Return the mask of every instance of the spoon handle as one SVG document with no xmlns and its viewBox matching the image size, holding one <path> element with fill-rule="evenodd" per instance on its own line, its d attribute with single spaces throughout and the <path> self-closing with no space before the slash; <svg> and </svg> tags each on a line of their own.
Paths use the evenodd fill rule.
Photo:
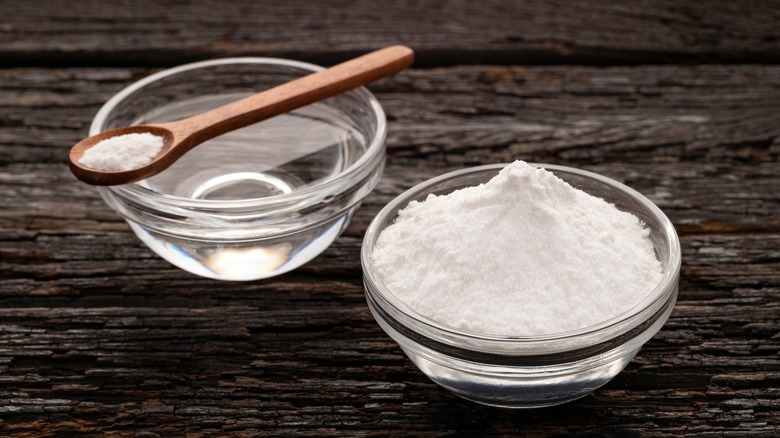
<svg viewBox="0 0 780 438">
<path fill-rule="evenodd" d="M 355 58 L 322 71 L 311 74 L 259 93 L 185 119 L 156 125 L 171 130 L 174 134 L 174 143 L 180 143 L 179 147 L 186 150 L 205 141 L 225 133 L 330 97 L 372 82 L 401 71 L 411 65 L 414 57 L 412 49 L 398 45 L 389 47 Z"/>
</svg>

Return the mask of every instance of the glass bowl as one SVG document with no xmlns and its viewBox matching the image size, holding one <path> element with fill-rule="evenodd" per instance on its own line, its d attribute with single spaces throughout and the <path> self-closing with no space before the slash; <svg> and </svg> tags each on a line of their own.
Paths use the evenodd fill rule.
<svg viewBox="0 0 780 438">
<path fill-rule="evenodd" d="M 631 212 L 642 220 L 650 230 L 650 237 L 663 270 L 662 280 L 646 298 L 629 311 L 597 325 L 574 331 L 541 336 L 525 336 L 521 333 L 511 336 L 489 335 L 464 331 L 431 319 L 413 310 L 395 297 L 382 282 L 372 262 L 372 253 L 379 234 L 396 219 L 397 213 L 413 200 L 422 200 L 430 194 L 446 194 L 458 189 L 487 182 L 506 165 L 498 164 L 470 168 L 446 174 L 421 183 L 397 197 L 382 210 L 371 223 L 363 241 L 361 257 L 367 302 L 372 314 L 385 332 L 396 341 L 416 366 L 435 382 L 461 397 L 487 405 L 514 408 L 531 408 L 561 404 L 583 396 L 608 382 L 630 362 L 639 350 L 662 326 L 670 315 L 677 296 L 681 256 L 679 241 L 673 225 L 657 206 L 639 193 L 618 182 L 591 172 L 555 165 L 530 164 L 546 169 L 576 188 L 611 202 L 620 210 Z"/>
<path fill-rule="evenodd" d="M 122 216 L 141 240 L 160 256 L 184 270 L 206 277 L 223 280 L 252 280 L 270 277 L 292 270 L 312 259 L 326 249 L 345 228 L 362 199 L 376 186 L 384 168 L 386 125 L 384 112 L 375 98 L 364 88 L 359 88 L 216 138 L 193 149 L 167 170 L 151 178 L 133 184 L 97 188 L 107 204 Z M 130 85 L 108 101 L 98 112 L 90 128 L 90 136 L 109 129 L 145 123 L 162 123 L 195 114 L 322 69 L 312 64 L 274 58 L 229 58 L 190 64 L 159 72 Z"/>
</svg>

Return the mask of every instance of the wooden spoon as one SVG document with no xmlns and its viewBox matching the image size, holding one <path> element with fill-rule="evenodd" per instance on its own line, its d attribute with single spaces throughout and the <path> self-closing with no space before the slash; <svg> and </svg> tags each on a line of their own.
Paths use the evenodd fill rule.
<svg viewBox="0 0 780 438">
<path fill-rule="evenodd" d="M 342 63 L 323 71 L 317 72 L 200 114 L 176 121 L 157 124 L 140 125 L 106 131 L 80 141 L 70 150 L 69 163 L 71 171 L 78 179 L 93 185 L 113 185 L 124 184 L 150 177 L 166 169 L 187 151 L 208 140 L 220 135 L 350 90 L 396 73 L 410 66 L 414 57 L 413 50 L 404 46 L 391 46 Z M 101 171 L 84 166 L 78 162 L 86 150 L 108 138 L 132 133 L 149 133 L 163 138 L 164 144 L 161 152 L 146 165 L 125 171 Z"/>
</svg>

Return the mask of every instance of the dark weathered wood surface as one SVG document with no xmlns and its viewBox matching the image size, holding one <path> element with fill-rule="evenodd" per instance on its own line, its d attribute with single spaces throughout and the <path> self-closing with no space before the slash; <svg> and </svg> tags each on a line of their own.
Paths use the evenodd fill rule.
<svg viewBox="0 0 780 438">
<path fill-rule="evenodd" d="M 564 0 L 489 0 L 471 1 L 399 0 L 385 2 L 366 0 L 338 0 L 232 1 L 216 4 L 212 1 L 121 1 L 83 0 L 78 2 L 50 0 L 43 6 L 34 2 L 0 2 L 0 57 L 19 63 L 51 64 L 74 63 L 81 65 L 136 64 L 169 65 L 197 59 L 252 54 L 292 57 L 327 63 L 374 48 L 401 43 L 417 48 L 419 65 L 478 63 L 524 64 L 531 63 L 590 63 L 705 62 L 780 62 L 780 8 L 775 0 L 756 0 L 737 2 L 730 0 L 686 1 L 672 0 L 644 0 L 629 2 L 615 0 L 568 1 Z"/>
<path fill-rule="evenodd" d="M 370 7 L 360 1 L 339 9 L 266 6 L 265 24 L 294 9 L 302 17 L 295 27 L 265 34 L 240 25 L 230 34 L 228 26 L 262 14 L 249 1 L 207 14 L 201 4 L 186 4 L 182 21 L 195 28 L 174 27 L 169 37 L 141 22 L 119 26 L 108 6 L 94 6 L 80 21 L 70 22 L 75 10 L 56 4 L 47 12 L 27 8 L 12 22 L 7 11 L 21 6 L 2 2 L 0 57 L 0 131 L 0 435 L 45 436 L 69 434 L 135 436 L 226 435 L 247 436 L 481 435 L 776 436 L 780 421 L 780 66 L 768 64 L 777 53 L 776 29 L 767 24 L 780 10 L 776 4 L 755 2 L 753 9 L 714 1 L 712 8 L 684 2 L 680 14 L 699 12 L 699 21 L 668 22 L 665 30 L 683 28 L 679 33 L 647 30 L 670 5 L 647 1 L 643 12 L 599 2 L 574 7 L 553 26 L 511 27 L 515 41 L 492 41 L 525 11 L 544 7 L 532 2 L 512 4 L 502 11 L 453 6 L 449 14 L 424 16 L 395 34 L 391 17 L 410 16 L 411 3 L 375 11 L 379 26 L 363 21 Z M 680 298 L 668 323 L 618 378 L 584 399 L 559 407 L 519 412 L 488 408 L 458 399 L 429 381 L 379 328 L 364 305 L 358 250 L 367 224 L 387 201 L 416 182 L 453 169 L 517 158 L 581 167 L 621 180 L 651 197 L 673 220 L 684 246 Z M 442 68 L 416 69 L 372 87 L 389 116 L 388 167 L 380 186 L 370 195 L 344 235 L 321 256 L 295 272 L 267 281 L 228 283 L 201 279 L 172 267 L 145 248 L 93 190 L 72 178 L 65 163 L 69 146 L 84 135 L 95 110 L 121 87 L 152 72 L 153 58 L 168 53 L 173 60 L 251 52 L 298 53 L 309 59 L 408 39 L 432 53 L 449 53 Z M 661 51 L 680 54 L 717 53 L 713 59 L 731 62 L 761 53 L 765 64 L 705 65 L 559 66 L 481 65 L 481 44 L 513 51 L 542 33 L 550 44 L 575 38 L 575 52 L 602 44 L 629 65 Z M 158 15 L 160 27 L 172 20 L 157 4 L 143 8 L 120 3 L 117 10 Z M 595 20 L 576 8 L 588 8 L 641 21 Z M 458 32 L 459 22 L 498 23 L 494 28 Z M 12 59 L 43 65 L 51 53 L 52 66 L 12 67 Z M 338 27 L 338 17 L 362 23 L 362 27 Z M 612 32 L 625 33 L 623 45 Z"/>
</svg>

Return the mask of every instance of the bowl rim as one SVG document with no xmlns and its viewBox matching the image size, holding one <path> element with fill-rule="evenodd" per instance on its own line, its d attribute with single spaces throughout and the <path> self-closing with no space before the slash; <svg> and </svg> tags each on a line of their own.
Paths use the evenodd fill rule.
<svg viewBox="0 0 780 438">
<path fill-rule="evenodd" d="M 529 162 L 528 164 L 537 168 L 568 173 L 592 179 L 625 193 L 641 203 L 661 223 L 664 235 L 669 244 L 667 268 L 655 288 L 641 301 L 626 311 L 601 323 L 575 330 L 544 335 L 522 336 L 481 333 L 465 330 L 439 322 L 420 313 L 408 306 L 394 295 L 382 282 L 371 260 L 374 245 L 381 231 L 380 226 L 391 213 L 395 214 L 409 203 L 411 199 L 423 194 L 435 185 L 466 175 L 484 172 L 498 172 L 510 163 L 489 164 L 452 171 L 424 181 L 403 192 L 386 205 L 374 218 L 366 231 L 361 248 L 361 263 L 363 270 L 366 293 L 378 293 L 384 302 L 415 322 L 447 338 L 452 337 L 499 344 L 515 344 L 519 343 L 536 344 L 565 341 L 606 332 L 611 328 L 622 325 L 637 317 L 650 308 L 660 306 L 670 298 L 670 286 L 678 279 L 681 266 L 681 249 L 679 239 L 673 225 L 666 215 L 651 201 L 639 192 L 615 180 L 593 172 L 566 166 Z"/>
<path fill-rule="evenodd" d="M 376 130 L 364 153 L 347 168 L 315 185 L 288 193 L 266 197 L 235 200 L 211 200 L 187 198 L 158 192 L 135 183 L 115 186 L 100 187 L 99 189 L 110 191 L 126 199 L 133 199 L 144 204 L 170 205 L 174 207 L 205 211 L 244 210 L 249 209 L 270 210 L 276 206 L 303 203 L 313 197 L 322 197 L 332 194 L 336 194 L 353 185 L 349 182 L 359 181 L 361 174 L 373 168 L 372 164 L 383 156 L 386 136 L 387 124 L 385 112 L 373 94 L 362 86 L 344 93 L 355 93 L 367 101 L 376 123 Z M 130 84 L 111 97 L 98 111 L 92 120 L 89 130 L 89 135 L 95 135 L 104 130 L 102 127 L 111 111 L 127 97 L 149 85 L 163 79 L 189 71 L 216 66 L 235 64 L 258 64 L 297 68 L 311 73 L 324 70 L 322 66 L 301 61 L 271 57 L 228 57 L 190 63 L 159 71 Z"/>
</svg>

